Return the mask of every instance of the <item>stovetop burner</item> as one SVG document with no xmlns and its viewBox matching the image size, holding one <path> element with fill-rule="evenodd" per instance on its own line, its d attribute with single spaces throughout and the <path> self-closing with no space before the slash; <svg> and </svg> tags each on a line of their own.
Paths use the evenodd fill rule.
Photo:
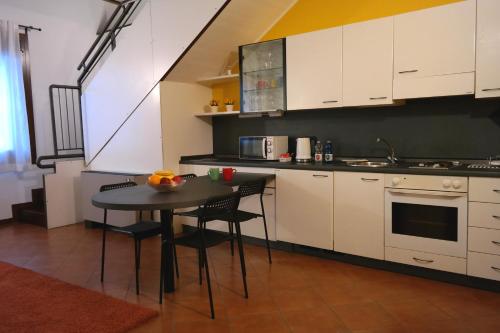
<svg viewBox="0 0 500 333">
<path fill-rule="evenodd" d="M 408 168 L 429 169 L 440 169 L 445 170 L 449 169 L 453 167 L 456 167 L 461 165 L 461 163 L 457 161 L 422 161 L 424 162 L 419 162 L 414 165 L 413 165 Z"/>
</svg>

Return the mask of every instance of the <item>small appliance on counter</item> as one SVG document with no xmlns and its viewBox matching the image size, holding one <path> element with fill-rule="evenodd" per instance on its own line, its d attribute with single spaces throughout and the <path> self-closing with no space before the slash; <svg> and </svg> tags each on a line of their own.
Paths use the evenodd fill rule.
<svg viewBox="0 0 500 333">
<path fill-rule="evenodd" d="M 312 145 L 313 139 L 310 137 L 303 137 L 301 138 L 297 138 L 296 141 L 296 161 L 300 163 L 307 163 L 312 161 L 312 155 L 311 153 L 312 149 Z"/>
<path fill-rule="evenodd" d="M 239 138 L 239 159 L 256 160 L 279 160 L 280 155 L 288 152 L 288 136 L 243 136 Z"/>
</svg>

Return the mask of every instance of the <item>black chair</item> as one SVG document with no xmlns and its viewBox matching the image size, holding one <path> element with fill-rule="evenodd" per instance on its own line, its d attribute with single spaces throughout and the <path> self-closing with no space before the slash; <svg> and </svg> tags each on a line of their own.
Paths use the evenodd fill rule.
<svg viewBox="0 0 500 333">
<path fill-rule="evenodd" d="M 182 216 L 191 216 L 192 218 L 192 215 L 188 215 L 194 210 L 190 211 L 186 211 L 176 212 L 174 211 L 173 215 Z M 197 177 L 197 175 L 192 173 L 188 174 L 178 175 L 184 179 L 192 179 Z M 197 211 L 197 208 L 196 210 L 193 211 Z M 199 206 L 198 209 L 200 208 Z"/>
<path fill-rule="evenodd" d="M 102 246 L 101 265 L 101 282 L 103 282 L 104 276 L 105 247 L 106 243 L 106 232 L 111 231 L 121 233 L 134 238 L 135 252 L 135 264 L 136 286 L 136 294 L 139 294 L 139 275 L 141 252 L 141 241 L 144 239 L 160 235 L 162 230 L 161 228 L 161 224 L 153 221 L 154 211 L 150 211 L 150 221 L 143 221 L 142 216 L 143 212 L 139 211 L 139 222 L 127 226 L 121 227 L 109 225 L 107 223 L 107 209 L 104 209 L 103 230 Z M 100 187 L 100 192 L 129 187 L 137 186 L 136 182 L 125 182 L 121 183 L 104 185 Z M 177 269 L 177 257 L 174 251 L 174 256 L 176 267 Z"/>
<path fill-rule="evenodd" d="M 225 242 L 229 240 L 230 236 L 226 233 L 207 230 L 206 227 L 207 222 L 218 220 L 233 221 L 240 201 L 240 192 L 234 192 L 228 195 L 211 198 L 199 209 L 200 213 L 197 217 L 198 218 L 197 229 L 195 232 L 175 238 L 174 243 L 178 245 L 185 246 L 191 248 L 197 249 L 199 254 L 199 261 L 200 283 L 201 285 L 201 270 L 204 265 L 206 278 L 208 289 L 211 313 L 211 319 L 215 318 L 210 278 L 208 264 L 207 253 L 206 249 Z M 245 292 L 247 298 L 246 271 L 242 244 L 240 236 L 238 244 L 240 251 L 240 256 L 242 273 Z M 236 224 L 236 232 L 240 235 L 239 224 Z M 164 274 L 162 270 L 162 278 Z"/>
<path fill-rule="evenodd" d="M 261 214 L 239 210 L 237 211 L 233 222 L 227 220 L 228 224 L 229 233 L 231 236 L 230 240 L 231 244 L 231 254 L 234 255 L 234 229 L 233 224 L 246 222 L 258 218 L 262 218 L 265 234 L 269 262 L 271 265 L 272 262 L 270 246 L 268 235 L 267 225 L 263 200 L 266 182 L 266 179 L 249 182 L 240 185 L 238 190 L 242 198 L 254 195 L 259 195 L 261 210 Z M 177 215 L 197 218 L 201 213 L 201 209 L 200 208 L 190 211 L 177 213 Z M 227 221 L 222 219 L 220 220 Z"/>
</svg>

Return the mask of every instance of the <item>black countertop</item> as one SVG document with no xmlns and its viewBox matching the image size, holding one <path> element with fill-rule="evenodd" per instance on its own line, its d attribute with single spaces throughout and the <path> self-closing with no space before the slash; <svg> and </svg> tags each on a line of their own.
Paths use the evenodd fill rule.
<svg viewBox="0 0 500 333">
<path fill-rule="evenodd" d="M 500 170 L 472 169 L 468 169 L 466 165 L 457 166 L 449 169 L 411 168 L 409 163 L 402 163 L 395 166 L 390 166 L 377 168 L 371 167 L 360 167 L 350 166 L 341 161 L 335 161 L 332 163 L 307 163 L 268 161 L 241 160 L 233 157 L 219 157 L 207 155 L 201 156 L 190 156 L 182 157 L 179 163 L 184 164 L 198 165 L 229 166 L 251 167 L 262 168 L 286 169 L 328 171 L 339 171 L 362 172 L 398 174 L 410 174 L 431 175 L 452 176 L 475 177 L 487 177 L 500 178 Z"/>
</svg>

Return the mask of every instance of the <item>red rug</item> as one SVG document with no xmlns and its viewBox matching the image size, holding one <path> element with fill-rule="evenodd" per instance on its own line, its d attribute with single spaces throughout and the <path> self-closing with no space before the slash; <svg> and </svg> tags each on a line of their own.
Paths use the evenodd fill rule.
<svg viewBox="0 0 500 333">
<path fill-rule="evenodd" d="M 0 262 L 0 332 L 16 333 L 21 332 L 45 332 L 49 333 L 70 332 L 91 332 L 95 333 L 124 332 L 136 327 L 158 315 L 156 311 L 116 299 L 94 291 L 89 290 L 54 279 L 23 268 Z"/>
</svg>

